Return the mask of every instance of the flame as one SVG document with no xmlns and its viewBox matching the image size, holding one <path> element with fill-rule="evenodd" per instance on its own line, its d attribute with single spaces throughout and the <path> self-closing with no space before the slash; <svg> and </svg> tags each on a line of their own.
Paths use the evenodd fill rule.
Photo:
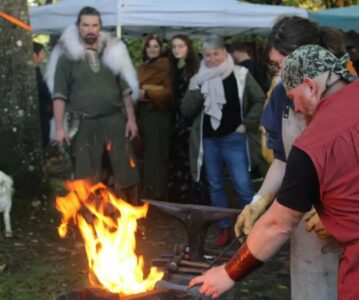
<svg viewBox="0 0 359 300">
<path fill-rule="evenodd" d="M 62 214 L 62 222 L 58 229 L 58 233 L 62 237 L 66 236 L 68 223 L 72 220 L 79 228 L 85 243 L 86 252 L 90 269 L 90 279 L 92 284 L 96 284 L 91 276 L 95 275 L 96 280 L 110 292 L 128 295 L 148 291 L 153 289 L 157 281 L 161 280 L 163 276 L 163 272 L 159 272 L 155 267 L 151 267 L 150 272 L 146 279 L 143 278 L 143 270 L 144 262 L 142 256 L 137 257 L 135 253 L 136 244 L 135 233 L 137 226 L 137 219 L 145 217 L 148 209 L 148 203 L 137 207 L 132 206 L 123 200 L 116 197 L 107 190 L 103 184 L 99 184 L 92 186 L 84 180 L 76 180 L 65 183 L 69 192 L 66 197 L 57 197 L 56 202 L 56 207 Z M 88 223 L 85 217 L 79 209 L 83 206 L 93 214 L 94 220 L 92 224 Z M 119 212 L 119 216 L 115 218 L 106 215 L 105 212 L 110 205 Z"/>
<path fill-rule="evenodd" d="M 129 160 L 131 168 L 135 168 L 136 166 L 135 161 L 131 156 Z"/>
<path fill-rule="evenodd" d="M 109 141 L 106 145 L 106 149 L 109 153 L 111 151 L 112 147 L 112 143 L 110 142 Z"/>
</svg>

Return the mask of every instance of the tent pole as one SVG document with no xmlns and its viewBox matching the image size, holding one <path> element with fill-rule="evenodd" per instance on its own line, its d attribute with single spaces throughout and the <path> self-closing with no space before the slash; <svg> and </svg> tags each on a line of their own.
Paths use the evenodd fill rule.
<svg viewBox="0 0 359 300">
<path fill-rule="evenodd" d="M 122 35 L 122 26 L 121 25 L 117 25 L 116 30 L 116 37 L 120 39 L 121 39 Z"/>
<path fill-rule="evenodd" d="M 122 17 L 122 11 L 125 5 L 124 0 L 117 0 L 117 19 L 116 36 L 119 38 L 123 37 L 122 36 L 122 20 L 121 15 Z"/>
</svg>

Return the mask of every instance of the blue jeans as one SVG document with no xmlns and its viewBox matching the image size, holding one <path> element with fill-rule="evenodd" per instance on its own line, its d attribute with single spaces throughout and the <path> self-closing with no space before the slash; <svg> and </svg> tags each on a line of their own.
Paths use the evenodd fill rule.
<svg viewBox="0 0 359 300">
<path fill-rule="evenodd" d="M 240 196 L 240 203 L 239 207 L 243 208 L 246 204 L 250 203 L 254 194 L 254 190 L 252 186 L 250 174 L 248 169 L 249 165 L 246 148 L 246 143 L 247 135 L 236 132 L 232 133 L 222 137 L 206 138 L 203 139 L 204 159 L 207 176 L 207 180 L 209 185 L 209 190 L 212 206 L 216 207 L 227 208 L 228 206 L 228 200 L 225 191 L 223 165 L 225 165 L 231 177 L 235 192 Z M 222 220 L 218 223 L 220 228 L 228 228 L 231 223 L 227 220 Z"/>
</svg>

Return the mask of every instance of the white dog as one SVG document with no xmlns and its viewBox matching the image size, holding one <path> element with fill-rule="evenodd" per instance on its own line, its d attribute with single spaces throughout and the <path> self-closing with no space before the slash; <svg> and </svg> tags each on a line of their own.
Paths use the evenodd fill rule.
<svg viewBox="0 0 359 300">
<path fill-rule="evenodd" d="M 12 203 L 12 196 L 14 192 L 13 185 L 13 180 L 12 178 L 1 171 L 0 172 L 0 212 L 2 212 L 5 225 L 5 237 L 11 237 L 12 235 L 11 223 L 10 218 L 10 214 Z"/>
</svg>

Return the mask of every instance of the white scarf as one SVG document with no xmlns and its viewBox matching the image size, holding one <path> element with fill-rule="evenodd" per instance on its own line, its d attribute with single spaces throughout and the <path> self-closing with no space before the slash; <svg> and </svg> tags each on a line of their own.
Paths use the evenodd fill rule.
<svg viewBox="0 0 359 300">
<path fill-rule="evenodd" d="M 232 57 L 228 54 L 226 60 L 220 65 L 218 67 L 208 68 L 205 63 L 202 59 L 199 71 L 196 77 L 197 79 L 197 84 L 201 86 L 201 91 L 204 96 L 205 100 L 204 105 L 204 113 L 210 116 L 211 125 L 214 130 L 218 129 L 221 121 L 222 115 L 222 109 L 224 104 L 226 103 L 224 87 L 222 81 L 226 78 L 233 72 L 234 68 L 234 63 Z"/>
</svg>

